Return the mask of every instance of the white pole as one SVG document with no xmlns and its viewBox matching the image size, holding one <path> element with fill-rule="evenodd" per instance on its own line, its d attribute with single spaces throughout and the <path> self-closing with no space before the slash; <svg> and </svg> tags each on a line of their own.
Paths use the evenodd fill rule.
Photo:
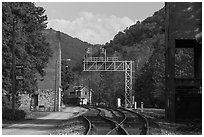
<svg viewBox="0 0 204 137">
<path fill-rule="evenodd" d="M 106 60 L 106 49 L 104 47 L 105 51 L 105 62 Z"/>
<path fill-rule="evenodd" d="M 133 95 L 132 98 L 132 104 L 133 106 L 135 101 L 133 100 L 135 100 Z"/>
<path fill-rule="evenodd" d="M 137 109 L 137 102 L 135 100 L 134 105 L 134 109 Z"/>
<path fill-rule="evenodd" d="M 61 88 L 59 86 L 59 100 L 58 104 L 59 102 L 59 108 L 58 110 L 60 113 L 61 109 Z"/>
<path fill-rule="evenodd" d="M 141 112 L 143 112 L 143 105 L 144 105 L 142 101 L 141 103 Z"/>
<path fill-rule="evenodd" d="M 92 102 L 91 98 L 92 90 L 93 89 L 90 89 L 89 96 L 89 103 L 91 106 Z"/>
<path fill-rule="evenodd" d="M 118 107 L 121 107 L 121 99 L 119 98 L 117 99 Z"/>
</svg>

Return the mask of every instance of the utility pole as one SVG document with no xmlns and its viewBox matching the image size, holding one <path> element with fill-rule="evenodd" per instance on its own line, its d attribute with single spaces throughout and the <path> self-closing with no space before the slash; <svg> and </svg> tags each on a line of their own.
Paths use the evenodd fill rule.
<svg viewBox="0 0 204 137">
<path fill-rule="evenodd" d="M 89 79 L 89 104 L 93 104 L 91 102 L 91 91 L 92 93 L 91 88 L 92 76 L 92 72 L 90 72 Z M 90 77 L 91 77 L 91 78 L 90 79 Z"/>
<path fill-rule="evenodd" d="M 61 111 L 61 44 L 60 46 L 61 42 L 60 35 L 60 31 L 57 32 L 57 37 L 59 41 L 58 46 L 58 57 L 56 59 L 55 74 L 55 94 L 54 107 L 54 111 Z"/>
<path fill-rule="evenodd" d="M 57 65 L 58 67 L 58 62 L 56 58 L 55 67 L 55 90 L 54 88 L 55 92 L 54 105 L 54 111 L 57 111 L 57 106 L 56 108 L 57 104 L 56 106 L 57 102 L 56 104 L 57 100 L 57 67 L 58 69 Z"/>
<path fill-rule="evenodd" d="M 59 80 L 58 93 L 58 111 L 61 111 L 61 42 L 60 31 L 56 32 L 58 33 L 59 45 L 59 63 L 58 61 L 59 69 Z"/>
<path fill-rule="evenodd" d="M 89 97 L 90 95 L 90 74 L 89 76 L 89 81 L 88 79 L 89 83 L 89 87 L 88 85 L 89 89 Z M 90 104 L 90 100 L 89 98 L 89 102 Z"/>
<path fill-rule="evenodd" d="M 20 9 L 19 9 L 16 7 L 12 9 L 11 10 L 13 16 L 12 33 L 12 112 L 15 117 L 15 113 L 16 99 L 16 92 L 17 88 L 16 86 L 17 84 L 15 83 L 20 82 L 16 80 L 23 80 L 23 74 L 22 69 L 23 71 L 23 65 L 16 65 L 16 54 L 15 56 L 16 50 L 15 44 L 16 38 L 16 33 L 15 33 L 18 23 L 18 18 L 16 18 L 20 15 L 19 12 L 20 14 Z M 18 72 L 18 74 L 15 73 Z"/>
<path fill-rule="evenodd" d="M 12 46 L 13 44 L 12 51 L 12 109 L 14 116 L 15 114 L 15 102 L 16 98 L 15 100 L 16 88 L 16 74 L 15 76 L 16 69 L 16 65 L 15 50 L 15 18 L 13 18 L 13 23 L 12 38 Z"/>
</svg>

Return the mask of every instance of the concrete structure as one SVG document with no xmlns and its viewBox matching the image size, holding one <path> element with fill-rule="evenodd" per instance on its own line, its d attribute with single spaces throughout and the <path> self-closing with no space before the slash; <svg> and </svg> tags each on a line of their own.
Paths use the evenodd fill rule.
<svg viewBox="0 0 204 137">
<path fill-rule="evenodd" d="M 166 94 L 166 107 L 165 112 L 166 116 L 166 120 L 170 122 L 175 122 L 181 119 L 185 119 L 198 118 L 202 116 L 202 96 L 201 92 L 202 84 L 202 43 L 201 39 L 202 35 L 202 3 L 197 2 L 197 3 L 191 2 L 193 3 L 184 2 L 180 3 L 174 2 L 167 2 L 165 6 L 166 21 L 165 24 L 165 39 L 166 43 L 165 64 Z M 176 65 L 176 59 L 175 55 L 177 50 L 182 50 L 182 48 L 186 50 L 191 50 L 193 54 L 193 63 L 192 67 L 193 72 L 191 77 L 182 77 L 183 70 L 179 70 L 181 76 L 180 78 L 176 77 L 177 72 Z"/>
</svg>

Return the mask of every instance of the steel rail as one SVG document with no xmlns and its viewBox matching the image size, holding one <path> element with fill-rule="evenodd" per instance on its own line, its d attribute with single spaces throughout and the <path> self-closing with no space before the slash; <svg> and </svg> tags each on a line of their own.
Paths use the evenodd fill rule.
<svg viewBox="0 0 204 137">
<path fill-rule="evenodd" d="M 148 135 L 149 135 L 149 123 L 146 117 L 138 113 L 128 109 L 123 108 L 121 109 L 132 113 L 136 115 L 142 119 L 143 120 L 145 124 L 144 125 L 144 129 L 143 127 L 141 134 L 143 131 L 143 134 Z"/>
<path fill-rule="evenodd" d="M 111 119 L 112 118 L 103 117 L 115 123 L 115 128 L 114 128 L 107 133 L 107 135 L 109 135 L 113 134 L 114 131 L 118 131 L 116 132 L 121 131 L 123 132 L 123 135 L 130 135 L 128 133 L 122 125 L 123 121 L 125 121 L 126 117 L 125 113 L 124 113 L 121 111 L 120 110 L 107 107 L 100 107 L 98 108 L 104 109 L 109 111 L 114 115 L 117 117 L 113 112 L 113 109 L 115 111 L 119 111 L 122 115 L 123 113 L 123 117 L 124 117 L 122 121 L 121 120 L 119 124 L 118 122 Z"/>
<path fill-rule="evenodd" d="M 87 135 L 91 135 L 91 131 L 93 126 L 92 125 L 91 121 L 83 114 L 82 116 L 84 119 L 88 124 L 88 129 L 86 133 L 84 134 Z M 90 112 L 91 109 L 89 107 L 83 106 L 82 107 L 89 110 Z"/>
<path fill-rule="evenodd" d="M 114 113 L 113 110 L 116 111 L 120 112 L 123 116 L 124 118 L 119 124 L 119 125 L 123 125 L 122 124 L 127 118 L 126 114 L 121 111 L 122 110 L 116 109 L 111 109 L 112 113 Z"/>
<path fill-rule="evenodd" d="M 147 135 L 149 134 L 149 124 L 147 118 L 142 115 L 138 113 L 128 109 L 123 108 L 119 109 L 117 109 L 106 107 L 98 107 L 90 106 L 92 107 L 88 106 L 90 107 L 83 107 L 90 110 L 89 111 L 92 109 L 90 108 L 95 109 L 99 111 L 98 115 L 105 120 L 110 122 L 114 124 L 115 126 L 114 128 L 109 131 L 106 135 L 114 135 L 115 133 L 116 131 L 116 133 L 120 132 L 120 134 L 127 135 L 129 135 L 128 131 L 123 127 L 123 125 L 125 121 L 127 118 L 126 114 L 121 110 L 123 110 L 138 116 L 144 123 L 144 129 L 143 127 L 141 133 Z M 123 120 L 122 117 L 120 121 L 114 120 L 108 117 L 102 115 L 102 111 L 103 112 L 106 110 L 111 112 L 113 116 L 114 115 L 117 119 L 117 117 L 120 118 L 113 112 L 116 111 L 123 115 Z M 86 118 L 86 122 L 87 120 L 89 124 L 88 128 L 89 127 L 87 131 L 86 135 L 90 135 L 91 133 L 92 128 L 94 127 L 93 123 L 91 123 L 91 122 L 84 114 L 83 116 L 85 120 Z M 104 109 L 104 111 L 102 110 L 103 109 Z"/>
<path fill-rule="evenodd" d="M 113 121 L 113 120 L 106 117 L 102 115 L 102 110 L 99 108 L 97 107 L 93 107 L 98 110 L 99 110 L 99 116 L 108 121 L 115 124 L 116 126 L 117 124 L 117 122 Z"/>
<path fill-rule="evenodd" d="M 114 109 L 114 112 L 115 111 L 117 111 L 121 113 L 122 115 L 123 113 L 123 117 L 124 117 L 122 121 L 119 122 L 121 123 L 117 123 L 117 126 L 113 129 L 110 131 L 109 131 L 107 135 L 111 135 L 114 131 L 118 130 L 122 130 L 123 131 L 125 135 L 129 135 L 129 134 L 126 129 L 122 126 L 122 124 L 126 119 L 127 118 L 125 113 L 124 113 L 121 111 L 117 109 Z M 113 109 L 108 108 L 110 109 L 107 110 L 110 110 L 112 114 L 116 116 L 117 117 L 113 111 L 113 110 Z"/>
<path fill-rule="evenodd" d="M 111 120 L 106 118 L 107 117 L 102 116 L 102 110 L 96 107 L 93 106 L 89 107 L 91 106 L 87 107 L 86 107 L 82 106 L 85 108 L 90 110 L 89 111 L 92 109 L 90 108 L 95 109 L 99 111 L 98 115 L 103 119 L 109 122 L 110 122 L 115 125 L 115 122 Z M 89 127 L 86 135 L 91 135 L 91 131 L 94 126 L 94 124 L 84 115 L 83 115 L 85 119 L 89 121 Z"/>
<path fill-rule="evenodd" d="M 89 135 L 91 134 L 92 127 L 92 124 L 88 118 L 84 115 L 82 115 L 82 116 L 88 124 L 88 129 L 86 133 L 84 134 Z"/>
</svg>

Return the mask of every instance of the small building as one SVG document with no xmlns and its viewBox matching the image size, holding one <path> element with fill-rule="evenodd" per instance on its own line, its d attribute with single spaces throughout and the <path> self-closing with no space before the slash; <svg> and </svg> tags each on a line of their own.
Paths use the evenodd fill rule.
<svg viewBox="0 0 204 137">
<path fill-rule="evenodd" d="M 35 94 L 30 95 L 31 101 L 30 110 L 33 111 L 54 111 L 54 106 L 55 106 L 54 104 L 56 100 L 55 98 L 56 94 L 55 91 L 51 90 L 39 90 L 34 93 Z"/>
<path fill-rule="evenodd" d="M 72 92 L 71 90 L 68 94 L 68 96 L 67 100 L 68 104 L 77 105 L 84 105 L 91 104 L 92 102 L 91 97 L 92 99 L 92 96 L 93 90 L 88 88 L 84 86 L 85 87 L 81 86 L 74 86 Z"/>
</svg>

